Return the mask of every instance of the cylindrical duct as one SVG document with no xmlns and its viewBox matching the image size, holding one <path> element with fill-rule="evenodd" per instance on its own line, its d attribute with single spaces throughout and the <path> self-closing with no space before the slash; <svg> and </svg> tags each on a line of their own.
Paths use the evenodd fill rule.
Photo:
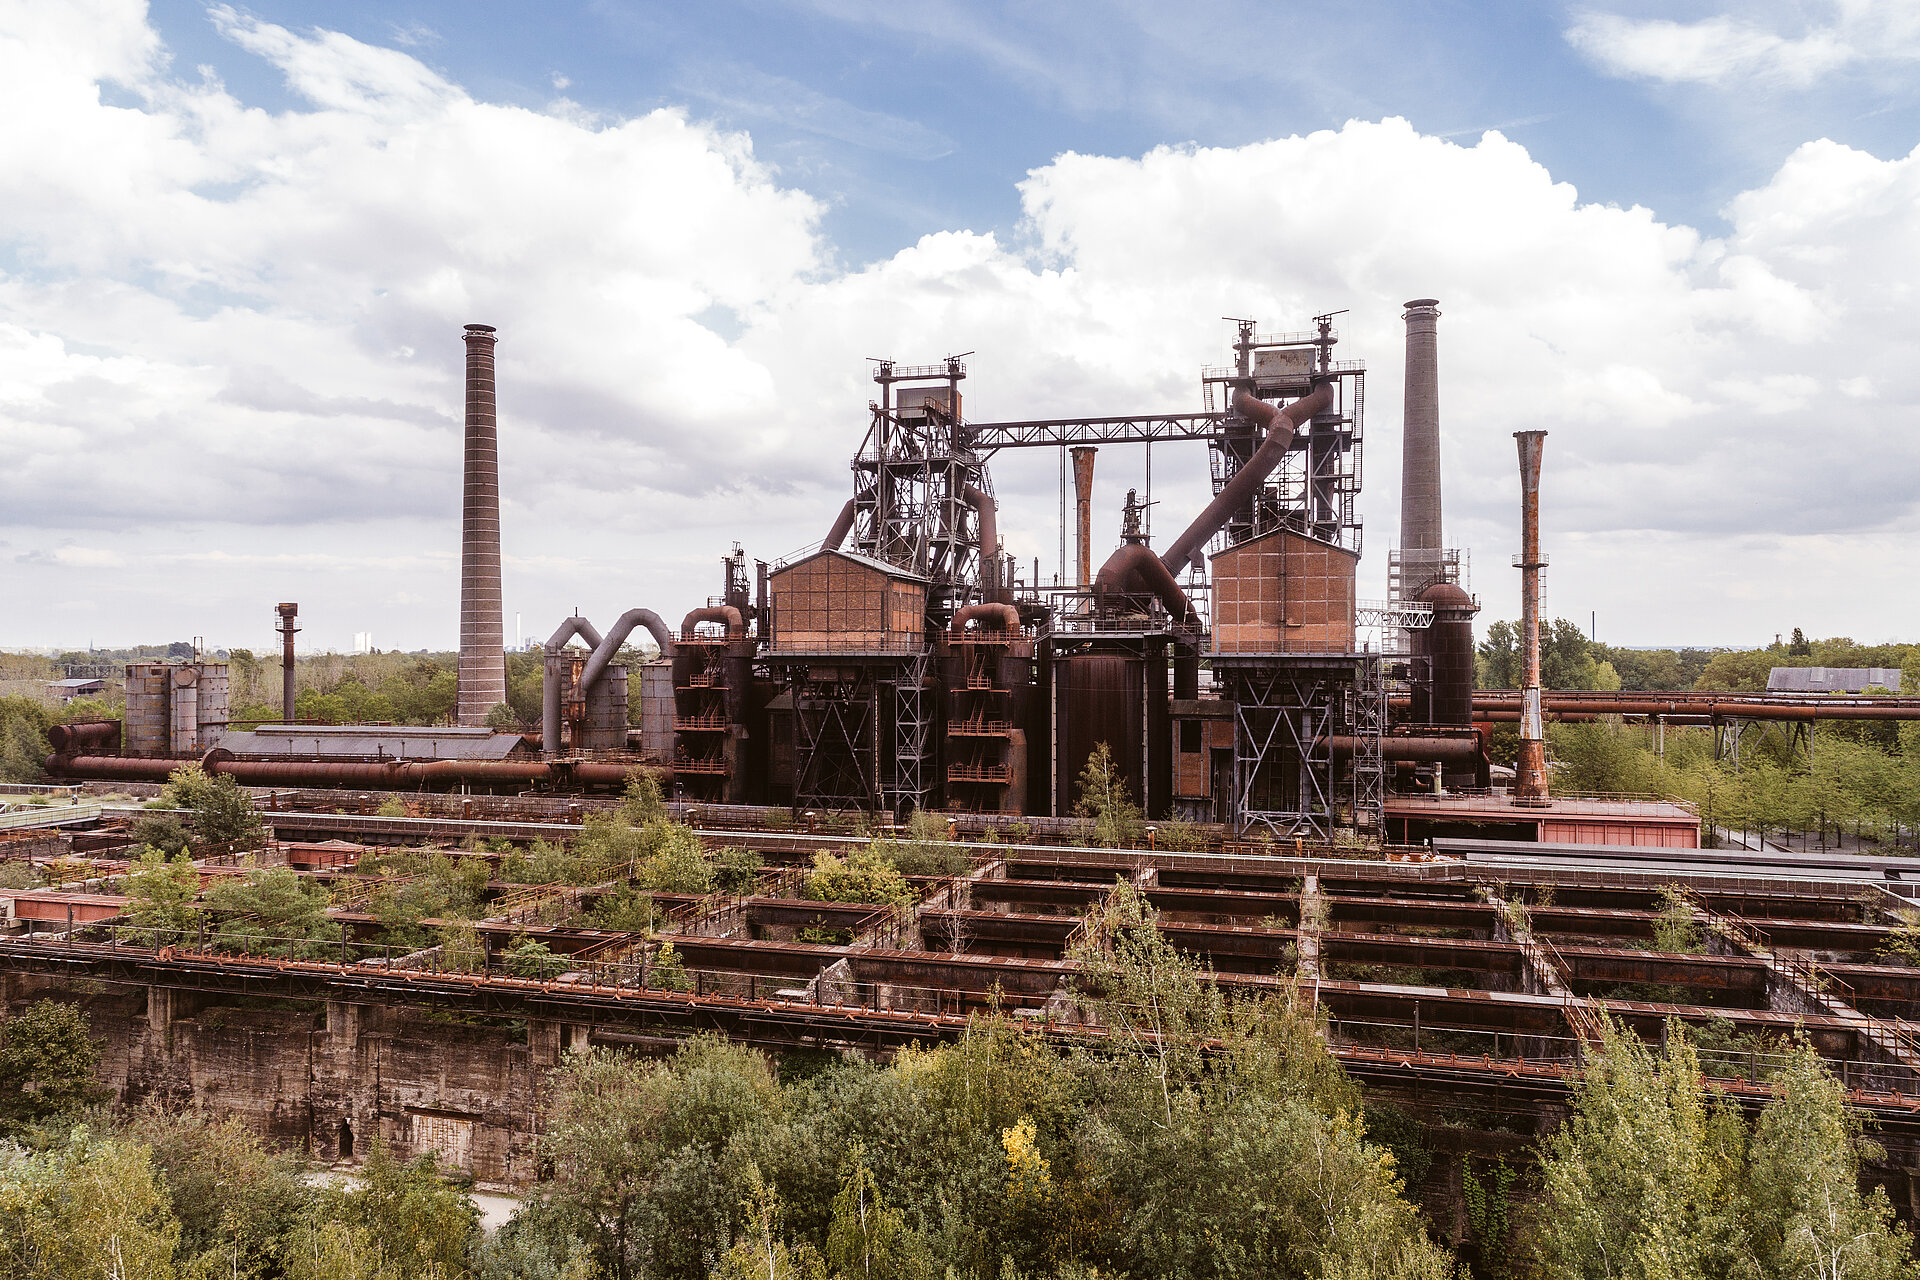
<svg viewBox="0 0 1920 1280">
<path fill-rule="evenodd" d="M 461 596 L 461 636 L 458 669 L 457 723 L 464 726 L 483 726 L 490 709 L 506 700 L 503 615 L 501 594 L 498 460 L 494 348 L 497 341 L 493 325 L 469 324 L 462 335 L 467 349 Z"/>
<path fill-rule="evenodd" d="M 1442 505 L 1439 432 L 1437 321 L 1440 315 L 1436 299 L 1416 299 L 1405 303 L 1406 343 L 1403 419 L 1402 499 L 1400 541 L 1403 580 L 1411 596 L 1438 573 L 1442 541 Z"/>
<path fill-rule="evenodd" d="M 1545 563 L 1540 546 L 1539 486 L 1545 431 L 1514 432 L 1517 443 L 1522 490 L 1522 553 L 1516 562 L 1523 575 L 1522 598 L 1523 698 L 1520 726 L 1521 743 L 1517 760 L 1514 798 L 1518 803 L 1546 804 L 1549 796 L 1542 709 L 1540 647 L 1540 573 Z"/>
<path fill-rule="evenodd" d="M 1092 446 L 1077 446 L 1071 449 L 1076 500 L 1077 573 L 1075 585 L 1083 589 L 1089 586 L 1092 578 L 1091 563 L 1091 508 L 1094 470 L 1097 448 Z"/>
<path fill-rule="evenodd" d="M 294 624 L 298 608 L 297 603 L 283 602 L 275 607 L 281 620 L 280 631 L 283 642 L 282 666 L 283 670 L 283 723 L 292 724 L 296 718 L 294 637 L 298 629 Z"/>
</svg>

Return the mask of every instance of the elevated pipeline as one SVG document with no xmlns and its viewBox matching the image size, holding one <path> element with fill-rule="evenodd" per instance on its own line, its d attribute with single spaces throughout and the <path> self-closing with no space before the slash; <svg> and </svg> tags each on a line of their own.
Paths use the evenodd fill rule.
<svg viewBox="0 0 1920 1280">
<path fill-rule="evenodd" d="M 578 635 L 596 650 L 601 646 L 603 637 L 587 619 L 575 615 L 566 619 L 545 644 L 542 686 L 542 730 L 541 737 L 543 754 L 549 758 L 559 755 L 561 740 L 561 681 L 559 671 L 559 657 L 570 640 Z"/>
<path fill-rule="evenodd" d="M 671 768 L 610 762 L 583 762 L 571 765 L 527 760 L 340 761 L 238 760 L 219 748 L 197 760 L 108 756 L 50 756 L 45 763 L 49 775 L 98 780 L 163 782 L 177 769 L 198 763 L 209 774 L 232 777 L 238 784 L 253 786 L 338 786 L 377 790 L 444 788 L 473 784 L 522 787 L 570 780 L 587 785 L 619 785 L 637 771 L 671 782 Z"/>
<path fill-rule="evenodd" d="M 996 623 L 998 629 L 1017 633 L 1020 628 L 1019 611 L 1014 605 L 1005 603 L 981 603 L 964 607 L 956 612 L 949 627 L 949 635 L 956 637 L 964 636 L 967 622 L 975 622 L 985 626 L 991 622 Z"/>
</svg>

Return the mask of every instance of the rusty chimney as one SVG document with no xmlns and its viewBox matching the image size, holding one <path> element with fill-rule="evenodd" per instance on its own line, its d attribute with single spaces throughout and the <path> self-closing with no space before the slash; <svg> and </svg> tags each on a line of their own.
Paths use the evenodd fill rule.
<svg viewBox="0 0 1920 1280">
<path fill-rule="evenodd" d="M 1091 509 L 1094 470 L 1097 448 L 1092 446 L 1075 446 L 1071 451 L 1076 501 L 1077 574 L 1076 585 L 1081 588 L 1089 587 L 1092 579 L 1091 562 Z"/>
<path fill-rule="evenodd" d="M 1442 517 L 1437 340 L 1438 300 L 1414 299 L 1405 304 L 1406 344 L 1403 419 L 1402 502 L 1400 533 L 1402 573 L 1410 593 L 1415 593 L 1440 572 L 1442 541 Z"/>
<path fill-rule="evenodd" d="M 293 724 L 296 716 L 294 637 L 298 629 L 294 624 L 297 616 L 298 606 L 296 602 L 277 603 L 276 611 L 280 619 L 279 631 L 283 641 L 283 723 Z"/>
<path fill-rule="evenodd" d="M 463 726 L 483 726 L 490 710 L 506 699 L 500 564 L 499 496 L 495 383 L 495 328 L 487 324 L 468 324 L 462 336 L 467 350 L 466 384 L 460 642 L 456 723 Z"/>
<path fill-rule="evenodd" d="M 1540 473 L 1546 431 L 1515 432 L 1522 488 L 1522 552 L 1515 560 L 1523 575 L 1522 596 L 1523 698 L 1519 749 L 1513 798 L 1517 804 L 1546 805 L 1549 801 L 1542 702 L 1540 648 L 1540 573 L 1546 562 L 1540 547 Z"/>
</svg>

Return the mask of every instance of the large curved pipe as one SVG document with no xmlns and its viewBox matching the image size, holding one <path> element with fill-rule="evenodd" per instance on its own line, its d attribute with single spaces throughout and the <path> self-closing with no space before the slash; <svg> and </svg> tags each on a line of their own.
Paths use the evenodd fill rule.
<svg viewBox="0 0 1920 1280">
<path fill-rule="evenodd" d="M 977 512 L 977 519 L 980 581 L 983 599 L 989 602 L 1008 603 L 999 583 L 1000 563 L 996 505 L 994 499 L 976 486 L 968 485 L 963 490 L 963 498 Z"/>
<path fill-rule="evenodd" d="M 56 754 L 76 753 L 85 749 L 117 750 L 121 735 L 121 721 L 106 720 L 56 724 L 47 730 L 48 741 Z"/>
<path fill-rule="evenodd" d="M 826 550 L 839 549 L 853 526 L 856 510 L 856 499 L 849 498 L 839 513 L 821 546 Z"/>
<path fill-rule="evenodd" d="M 637 608 L 624 613 L 595 647 L 582 673 L 580 684 L 582 693 L 592 689 L 634 629 L 643 625 L 657 642 L 663 657 L 672 658 L 675 643 L 665 622 L 653 610 Z"/>
<path fill-rule="evenodd" d="M 1333 406 L 1334 390 L 1332 383 L 1323 383 L 1295 402 L 1280 409 L 1242 391 L 1236 393 L 1233 406 L 1240 413 L 1264 425 L 1266 432 L 1264 442 L 1194 521 L 1169 546 L 1160 558 L 1170 575 L 1185 571 L 1203 545 L 1249 500 L 1282 461 L 1300 424 Z"/>
<path fill-rule="evenodd" d="M 1149 594 L 1159 599 L 1172 617 L 1188 627 L 1197 630 L 1200 624 L 1197 614 L 1161 558 L 1143 543 L 1131 542 L 1119 547 L 1101 569 L 1093 585 L 1093 592 L 1096 611 L 1104 613 L 1117 610 L 1126 598 Z"/>
<path fill-rule="evenodd" d="M 95 779 L 163 782 L 178 769 L 198 762 L 210 774 L 229 776 L 243 786 L 348 786 L 362 789 L 391 790 L 452 786 L 468 783 L 524 786 L 569 777 L 588 785 L 620 785 L 635 771 L 671 781 L 670 768 L 621 764 L 580 764 L 570 768 L 531 761 L 484 761 L 462 760 L 358 762 L 237 760 L 218 749 L 198 761 L 104 756 L 52 757 L 45 764 L 52 775 Z"/>
<path fill-rule="evenodd" d="M 1015 632 L 1021 627 L 1018 609 L 1010 603 L 989 602 L 966 606 L 955 613 L 949 628 L 950 635 L 957 637 L 964 635 L 967 622 L 974 621 L 985 625 L 991 620 L 997 620 L 998 629 Z"/>
<path fill-rule="evenodd" d="M 730 605 L 697 608 L 689 612 L 683 620 L 681 630 L 682 637 L 693 635 L 696 625 L 703 622 L 723 622 L 726 627 L 726 633 L 729 638 L 738 638 L 745 634 L 744 619 L 739 609 Z"/>
<path fill-rule="evenodd" d="M 550 757 L 558 755 L 561 741 L 561 683 L 554 660 L 572 638 L 579 636 L 596 650 L 602 645 L 602 636 L 587 619 L 575 615 L 565 620 L 545 644 L 542 678 L 542 731 L 541 738 L 543 755 Z"/>
</svg>

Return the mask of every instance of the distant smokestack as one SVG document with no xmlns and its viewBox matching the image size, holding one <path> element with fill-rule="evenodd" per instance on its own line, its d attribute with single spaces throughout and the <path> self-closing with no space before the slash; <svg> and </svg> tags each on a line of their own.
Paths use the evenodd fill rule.
<svg viewBox="0 0 1920 1280">
<path fill-rule="evenodd" d="M 1076 585 L 1084 589 L 1091 584 L 1091 510 L 1094 470 L 1097 448 L 1092 446 L 1077 446 L 1071 449 L 1076 501 L 1077 575 Z"/>
<path fill-rule="evenodd" d="M 1440 315 L 1436 299 L 1416 299 L 1405 303 L 1406 345 L 1403 421 L 1402 501 L 1400 539 L 1403 579 L 1414 592 L 1438 572 L 1442 542 L 1442 509 L 1439 428 L 1437 321 Z"/>
<path fill-rule="evenodd" d="M 293 724 L 296 717 L 294 637 L 298 629 L 294 624 L 297 616 L 298 603 L 280 603 L 275 608 L 281 620 L 279 630 L 283 640 L 283 723 Z"/>
<path fill-rule="evenodd" d="M 1540 547 L 1540 474 L 1546 431 L 1515 432 L 1522 488 L 1522 552 L 1515 562 L 1523 574 L 1522 600 L 1523 698 L 1514 798 L 1517 803 L 1543 805 L 1549 801 L 1542 704 L 1540 646 L 1540 573 L 1546 562 Z"/>
<path fill-rule="evenodd" d="M 456 722 L 464 726 L 482 726 L 490 709 L 506 700 L 500 565 L 499 498 L 494 348 L 497 341 L 493 325 L 468 324 L 463 335 L 467 353 L 462 548 L 461 623 Z"/>
</svg>

